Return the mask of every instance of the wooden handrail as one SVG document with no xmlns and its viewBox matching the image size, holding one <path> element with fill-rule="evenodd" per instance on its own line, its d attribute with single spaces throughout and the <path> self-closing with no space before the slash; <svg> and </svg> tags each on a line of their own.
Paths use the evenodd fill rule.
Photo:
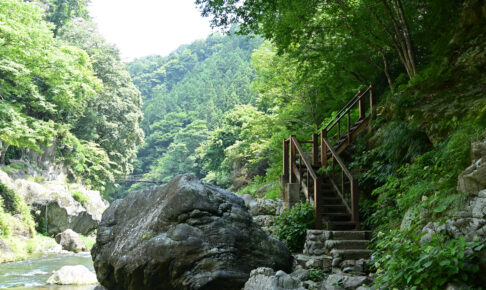
<svg viewBox="0 0 486 290">
<path fill-rule="evenodd" d="M 354 106 L 359 101 L 365 96 L 367 92 L 369 92 L 372 87 L 373 86 L 369 86 L 366 90 L 358 92 L 358 94 L 349 101 L 347 105 L 341 109 L 341 110 L 336 116 L 334 121 L 335 122 L 331 121 L 324 128 L 324 130 L 329 131 L 351 110 Z"/>
<path fill-rule="evenodd" d="M 344 163 L 337 153 L 332 147 L 329 143 L 325 138 L 321 138 L 321 141 L 325 143 L 326 145 L 326 146 L 331 153 L 333 157 L 337 162 L 339 164 L 343 171 L 350 180 L 350 181 L 354 181 L 354 178 L 346 167 Z M 327 164 L 323 164 L 324 169 L 326 166 L 327 168 Z"/>
<path fill-rule="evenodd" d="M 345 125 L 339 122 L 347 115 L 347 146 L 357 135 L 373 118 L 375 107 L 375 101 L 374 87 L 370 85 L 369 87 L 358 92 L 319 133 L 312 135 L 312 141 L 298 141 L 295 135 L 283 140 L 283 166 L 284 178 L 288 178 L 289 183 L 298 185 L 303 192 L 307 200 L 313 201 L 316 218 L 316 229 L 322 229 L 322 215 L 330 215 L 329 213 L 321 210 L 330 206 L 326 202 L 323 186 L 330 184 L 335 190 L 336 195 L 341 199 L 345 212 L 350 215 L 352 224 L 359 230 L 359 200 L 358 183 L 346 166 L 339 154 L 347 147 L 341 137 L 341 127 Z M 329 139 L 327 133 L 337 125 L 338 139 L 334 148 Z M 312 163 L 307 158 L 301 144 L 307 144 L 312 143 Z M 330 166 L 332 174 L 317 174 L 314 168 L 319 167 L 325 169 Z M 351 110 L 355 109 L 357 104 L 359 109 L 359 119 L 351 121 Z M 369 92 L 369 109 L 366 111 L 366 97 Z M 336 162 L 340 174 L 335 174 Z M 331 166 L 328 162 L 328 158 L 333 161 Z M 313 197 L 310 193 L 313 185 Z"/>
<path fill-rule="evenodd" d="M 292 142 L 295 146 L 300 156 L 303 161 L 305 166 L 306 166 L 309 173 L 314 180 L 317 180 L 317 174 L 315 173 L 313 168 L 310 163 L 304 155 L 304 152 L 298 141 L 295 136 L 292 136 L 291 139 Z"/>
</svg>

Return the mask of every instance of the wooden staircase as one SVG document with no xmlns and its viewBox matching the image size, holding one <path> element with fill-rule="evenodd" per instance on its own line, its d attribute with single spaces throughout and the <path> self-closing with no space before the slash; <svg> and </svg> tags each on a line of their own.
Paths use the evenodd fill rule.
<svg viewBox="0 0 486 290">
<path fill-rule="evenodd" d="M 357 179 L 349 171 L 339 155 L 355 140 L 360 132 L 368 126 L 374 115 L 376 103 L 374 87 L 370 86 L 365 90 L 358 92 L 341 110 L 332 121 L 317 134 L 313 134 L 312 141 L 298 141 L 294 134 L 283 141 L 283 180 L 287 179 L 290 184 L 299 184 L 299 189 L 304 195 L 306 200 L 314 204 L 316 220 L 316 229 L 322 229 L 324 225 L 327 230 L 360 230 L 359 215 L 359 196 Z M 312 153 L 305 152 L 301 144 L 312 144 Z M 365 103 L 369 102 L 368 109 Z M 325 172 L 319 175 L 320 171 Z"/>
</svg>

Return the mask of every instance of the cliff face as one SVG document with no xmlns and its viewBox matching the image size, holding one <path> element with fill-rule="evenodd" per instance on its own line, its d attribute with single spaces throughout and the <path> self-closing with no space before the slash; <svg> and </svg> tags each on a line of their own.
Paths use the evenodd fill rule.
<svg viewBox="0 0 486 290">
<path fill-rule="evenodd" d="M 108 202 L 102 199 L 99 191 L 90 190 L 79 184 L 69 182 L 62 166 L 56 165 L 48 158 L 49 150 L 45 150 L 44 157 L 39 157 L 32 162 L 33 163 L 19 160 L 12 161 L 10 165 L 1 167 L 0 174 L 0 182 L 15 192 L 15 194 L 22 198 L 29 207 L 35 221 L 37 231 L 46 233 L 50 235 L 54 235 L 67 229 L 71 229 L 79 233 L 86 235 L 96 229 L 101 219 L 102 212 L 108 207 Z M 38 167 L 40 164 L 42 168 Z"/>
</svg>

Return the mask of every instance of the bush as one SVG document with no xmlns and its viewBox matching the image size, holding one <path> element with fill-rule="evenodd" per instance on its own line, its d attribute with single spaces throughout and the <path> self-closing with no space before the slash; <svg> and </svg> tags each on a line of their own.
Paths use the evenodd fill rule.
<svg viewBox="0 0 486 290">
<path fill-rule="evenodd" d="M 295 252 L 302 250 L 305 242 L 306 234 L 307 229 L 313 229 L 315 222 L 314 208 L 310 203 L 306 202 L 307 203 L 299 203 L 293 208 L 289 210 L 285 210 L 275 219 L 275 236 L 281 241 L 286 244 L 290 251 Z"/>
<path fill-rule="evenodd" d="M 311 268 L 313 269 L 309 269 L 308 274 L 309 272 L 309 279 L 314 282 L 319 282 L 323 280 L 324 278 L 324 273 L 322 269 L 317 269 Z"/>
<path fill-rule="evenodd" d="M 434 235 L 431 241 L 420 245 L 420 239 L 424 235 L 415 230 L 405 232 L 394 230 L 385 234 L 380 232 L 377 238 L 375 255 L 377 259 L 374 265 L 377 271 L 376 286 L 385 288 L 414 289 L 439 289 L 449 282 L 464 282 L 471 281 L 473 276 L 480 268 L 477 264 L 472 263 L 477 253 L 484 246 L 478 242 L 466 242 L 464 238 L 452 239 L 440 234 Z"/>
<path fill-rule="evenodd" d="M 89 200 L 90 199 L 81 192 L 77 191 L 72 193 L 72 197 L 84 207 L 86 208 L 88 204 Z"/>
</svg>

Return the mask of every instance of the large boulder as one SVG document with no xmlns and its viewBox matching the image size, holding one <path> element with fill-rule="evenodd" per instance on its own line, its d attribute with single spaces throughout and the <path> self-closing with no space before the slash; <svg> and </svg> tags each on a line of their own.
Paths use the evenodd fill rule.
<svg viewBox="0 0 486 290">
<path fill-rule="evenodd" d="M 98 282 L 95 274 L 90 271 L 89 269 L 82 265 L 78 265 L 76 266 L 64 266 L 60 269 L 58 271 L 54 271 L 52 275 L 48 279 L 46 282 L 47 284 L 68 285 L 86 285 L 97 284 Z"/>
<path fill-rule="evenodd" d="M 96 243 L 91 251 L 98 280 L 108 289 L 241 289 L 248 279 L 251 270 L 263 266 L 290 271 L 292 263 L 291 254 L 281 242 L 268 236 L 254 223 L 241 198 L 217 187 L 200 181 L 192 175 L 179 175 L 166 185 L 149 188 L 131 193 L 124 200 L 117 200 L 105 211 L 98 230 Z"/>
<path fill-rule="evenodd" d="M 77 253 L 80 252 L 85 251 L 87 250 L 85 245 L 83 241 L 78 234 L 70 229 L 68 229 L 63 232 L 56 235 L 55 238 L 56 242 L 61 245 L 63 249 L 69 251 Z"/>
</svg>

